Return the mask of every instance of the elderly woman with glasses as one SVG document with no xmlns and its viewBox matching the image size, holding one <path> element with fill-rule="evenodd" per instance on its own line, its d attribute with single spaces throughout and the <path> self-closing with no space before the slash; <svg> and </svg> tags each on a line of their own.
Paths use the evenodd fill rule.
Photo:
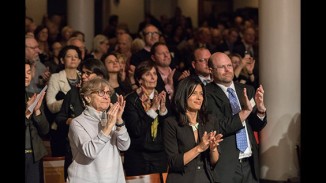
<svg viewBox="0 0 326 183">
<path fill-rule="evenodd" d="M 130 145 L 130 138 L 126 128 L 122 119 L 122 114 L 125 107 L 125 102 L 122 96 L 120 94 L 116 103 L 111 103 L 110 96 L 112 95 L 113 91 L 107 80 L 100 78 L 95 78 L 84 83 L 81 90 L 81 95 L 86 105 L 86 107 L 82 114 L 72 120 L 71 124 L 70 124 L 68 136 L 73 156 L 72 162 L 68 169 L 68 177 L 67 182 L 72 183 L 105 182 L 117 182 L 125 183 L 125 178 L 122 163 L 119 151 L 124 151 L 128 149 Z"/>
<path fill-rule="evenodd" d="M 107 79 L 107 71 L 105 67 L 101 61 L 97 59 L 91 58 L 87 58 L 82 64 L 82 69 L 81 76 L 82 82 L 81 85 L 75 86 L 71 86 L 71 88 L 65 96 L 60 110 L 56 116 L 55 121 L 58 127 L 57 130 L 58 138 L 56 139 L 58 144 L 66 148 L 60 148 L 60 152 L 61 150 L 65 154 L 64 171 L 64 180 L 66 180 L 68 175 L 67 170 L 72 161 L 72 155 L 68 139 L 69 126 L 73 118 L 79 116 L 83 112 L 85 108 L 85 104 L 82 99 L 80 95 L 80 90 L 82 85 L 88 81 L 95 78 L 102 78 Z M 111 98 L 111 102 L 116 100 L 117 96 L 113 95 Z"/>
</svg>

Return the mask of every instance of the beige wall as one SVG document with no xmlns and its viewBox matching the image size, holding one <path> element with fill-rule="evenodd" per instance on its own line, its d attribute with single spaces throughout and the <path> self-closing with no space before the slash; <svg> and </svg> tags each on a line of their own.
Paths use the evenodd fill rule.
<svg viewBox="0 0 326 183">
<path fill-rule="evenodd" d="M 132 4 L 131 1 L 120 1 L 120 2 L 117 6 L 112 0 L 110 3 L 110 15 L 115 14 L 119 16 L 119 22 L 123 22 L 128 23 L 129 28 L 130 32 L 135 33 L 137 32 L 138 28 L 138 24 L 144 20 L 144 0 L 132 0 Z"/>
<path fill-rule="evenodd" d="M 183 15 L 191 17 L 192 23 L 194 27 L 198 27 L 198 0 L 178 0 L 178 5 L 182 10 Z"/>
<path fill-rule="evenodd" d="M 47 1 L 45 0 L 25 0 L 26 10 L 26 16 L 28 16 L 34 19 L 34 21 L 37 25 L 41 24 L 42 18 L 47 12 Z"/>
<path fill-rule="evenodd" d="M 258 4 L 259 0 L 233 0 L 233 7 L 234 7 L 233 9 L 234 11 L 238 9 L 239 8 L 251 7 L 252 8 L 258 8 Z"/>
<path fill-rule="evenodd" d="M 103 16 L 104 18 L 103 22 L 105 27 L 105 25 L 110 14 L 117 14 L 120 18 L 120 22 L 126 22 L 129 24 L 129 28 L 131 32 L 136 32 L 138 28 L 138 24 L 144 19 L 144 0 L 137 0 L 127 1 L 121 1 L 118 5 L 114 4 L 113 0 L 108 0 L 104 3 L 110 10 Z M 150 9 L 151 7 L 151 12 L 155 17 L 159 19 L 161 15 L 167 15 L 169 18 L 173 16 L 175 7 L 177 6 L 181 7 L 183 14 L 187 16 L 191 17 L 194 28 L 198 26 L 198 15 L 197 10 L 198 0 L 156 0 L 151 2 Z M 32 17 L 36 23 L 40 25 L 43 15 L 47 13 L 47 0 L 25 0 L 26 4 L 26 15 Z M 234 10 L 239 8 L 250 7 L 258 7 L 258 0 L 234 0 Z"/>
<path fill-rule="evenodd" d="M 155 0 L 150 2 L 150 10 L 152 15 L 159 20 L 161 15 L 166 15 L 169 19 L 174 15 L 175 7 L 180 6 L 184 15 L 191 17 L 193 25 L 197 27 L 198 18 L 197 9 L 198 4 L 197 0 L 177 0 L 179 1 L 171 0 Z M 144 20 L 144 0 L 133 0 L 133 4 L 129 1 L 122 1 L 117 5 L 111 0 L 110 2 L 109 9 L 110 15 L 115 14 L 119 16 L 119 22 L 128 22 L 129 28 L 132 33 L 136 33 L 138 29 L 138 24 Z M 104 15 L 104 17 L 109 17 L 109 15 Z M 109 18 L 105 18 L 105 22 L 108 19 Z"/>
<path fill-rule="evenodd" d="M 154 1 L 150 1 L 150 8 L 151 14 L 157 18 L 159 21 L 162 14 L 168 17 L 169 18 L 171 18 L 174 14 L 176 2 L 172 0 L 156 0 Z"/>
</svg>

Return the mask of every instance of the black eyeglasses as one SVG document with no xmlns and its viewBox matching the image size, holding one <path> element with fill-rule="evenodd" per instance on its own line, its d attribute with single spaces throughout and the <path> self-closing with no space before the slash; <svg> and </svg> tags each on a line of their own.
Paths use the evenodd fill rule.
<svg viewBox="0 0 326 183">
<path fill-rule="evenodd" d="M 161 34 L 158 32 L 145 32 L 144 35 L 146 36 L 150 35 L 148 36 L 158 36 Z"/>
<path fill-rule="evenodd" d="M 207 58 L 200 58 L 202 59 L 197 59 L 194 61 L 201 63 L 207 62 L 205 63 L 207 63 L 209 59 Z"/>
<path fill-rule="evenodd" d="M 93 72 L 87 71 L 84 72 L 83 70 L 81 74 L 83 75 L 84 73 L 88 78 L 92 73 L 93 75 Z"/>
<path fill-rule="evenodd" d="M 112 96 L 112 92 L 111 91 L 107 91 L 101 90 L 100 91 L 96 91 L 92 93 L 97 93 L 100 97 L 104 97 L 105 93 L 108 97 L 111 97 Z"/>
</svg>

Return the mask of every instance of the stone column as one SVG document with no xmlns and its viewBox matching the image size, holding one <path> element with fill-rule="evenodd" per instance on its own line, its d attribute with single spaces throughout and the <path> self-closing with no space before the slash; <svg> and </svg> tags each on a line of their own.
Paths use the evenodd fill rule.
<svg viewBox="0 0 326 183">
<path fill-rule="evenodd" d="M 68 0 L 67 3 L 67 21 L 68 25 L 72 27 L 74 30 L 78 30 L 84 33 L 85 35 L 85 44 L 89 52 L 92 47 L 92 42 L 94 35 L 94 0 Z"/>
<path fill-rule="evenodd" d="M 282 181 L 299 176 L 300 170 L 296 147 L 298 144 L 300 147 L 300 137 L 301 115 L 300 107 L 301 103 L 300 97 L 301 93 L 300 74 L 300 10 L 300 1 L 296 0 L 261 0 L 259 3 L 259 60 L 260 69 L 259 67 L 260 80 L 263 85 L 265 92 L 265 102 L 267 109 L 268 123 L 261 133 L 261 143 L 260 148 L 261 162 L 261 178 L 268 180 Z"/>
</svg>

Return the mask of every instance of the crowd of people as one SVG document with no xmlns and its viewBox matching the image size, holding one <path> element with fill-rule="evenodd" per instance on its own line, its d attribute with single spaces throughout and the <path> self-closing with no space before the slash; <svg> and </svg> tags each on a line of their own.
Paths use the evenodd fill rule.
<svg viewBox="0 0 326 183">
<path fill-rule="evenodd" d="M 194 183 L 231 182 L 259 183 L 258 133 L 267 125 L 267 119 L 263 86 L 259 83 L 258 68 L 258 49 L 255 22 L 249 19 L 245 20 L 240 16 L 235 17 L 235 21 L 227 24 L 218 22 L 215 27 L 205 24 L 194 30 L 186 17 L 181 14 L 176 18 L 159 23 L 150 19 L 140 25 L 138 36 L 131 35 L 126 25 L 116 23 L 114 28 L 110 27 L 94 37 L 92 50 L 87 50 L 85 46 L 85 36 L 80 30 L 74 30 L 68 25 L 63 26 L 61 31 L 54 31 L 52 20 L 47 18 L 41 26 L 30 26 L 26 23 L 25 47 L 25 101 L 26 105 L 25 118 L 25 183 L 42 183 L 42 157 L 47 156 L 65 156 L 64 181 L 71 183 L 94 182 L 126 182 L 125 177 L 159 173 L 163 181 L 163 173 L 167 174 L 166 182 L 190 182 Z M 43 139 L 50 139 L 51 154 L 45 150 Z M 26 17 L 26 22 L 30 23 L 31 19 Z"/>
</svg>

